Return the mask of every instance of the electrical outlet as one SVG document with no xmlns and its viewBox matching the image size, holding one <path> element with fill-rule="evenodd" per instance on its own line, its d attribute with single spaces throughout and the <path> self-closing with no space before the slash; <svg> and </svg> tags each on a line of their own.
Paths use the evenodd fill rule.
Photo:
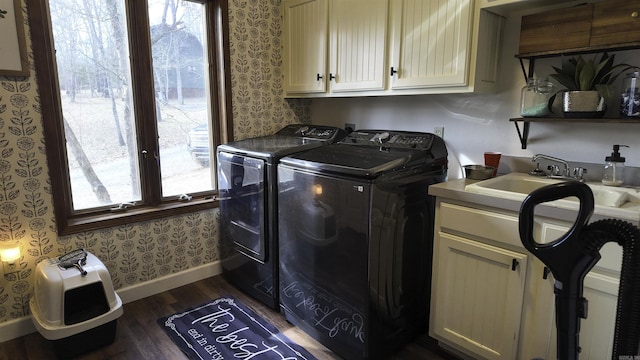
<svg viewBox="0 0 640 360">
<path fill-rule="evenodd" d="M 354 130 L 356 129 L 356 125 L 352 123 L 345 123 L 343 128 L 349 132 L 355 131 Z"/>
<path fill-rule="evenodd" d="M 444 127 L 435 127 L 434 130 L 434 134 L 440 137 L 440 138 L 444 139 Z"/>
</svg>

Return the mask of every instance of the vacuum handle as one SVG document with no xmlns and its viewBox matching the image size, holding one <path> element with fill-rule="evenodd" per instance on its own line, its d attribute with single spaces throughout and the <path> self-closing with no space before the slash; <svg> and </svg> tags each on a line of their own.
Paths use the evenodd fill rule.
<svg viewBox="0 0 640 360">
<path fill-rule="evenodd" d="M 544 248 L 555 247 L 571 237 L 571 234 L 578 234 L 587 223 L 593 212 L 594 206 L 593 194 L 590 188 L 586 184 L 574 181 L 548 185 L 532 192 L 526 197 L 521 206 L 519 221 L 519 228 L 521 240 L 524 246 L 535 255 L 537 250 Z M 568 235 L 549 243 L 541 244 L 536 242 L 533 236 L 534 218 L 534 208 L 539 204 L 574 196 L 579 199 L 579 209 L 576 221 L 567 234 Z"/>
<path fill-rule="evenodd" d="M 584 250 L 587 244 L 581 240 L 581 233 L 593 213 L 594 205 L 593 193 L 587 185 L 579 182 L 573 181 L 549 185 L 532 192 L 524 201 L 521 207 L 519 223 L 520 236 L 524 247 L 545 264 L 552 272 L 555 280 L 556 318 L 558 355 L 558 359 L 567 360 L 576 360 L 579 352 L 579 338 L 580 318 L 586 318 L 586 300 L 582 296 L 582 281 L 587 273 L 599 258 Z M 579 199 L 579 209 L 576 220 L 568 232 L 558 239 L 544 244 L 537 243 L 533 237 L 534 217 L 534 209 L 537 204 L 574 196 Z"/>
</svg>

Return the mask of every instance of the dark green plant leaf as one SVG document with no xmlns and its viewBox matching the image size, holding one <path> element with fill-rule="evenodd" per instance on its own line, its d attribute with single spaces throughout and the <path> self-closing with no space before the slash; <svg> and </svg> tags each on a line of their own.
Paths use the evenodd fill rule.
<svg viewBox="0 0 640 360">
<path fill-rule="evenodd" d="M 602 97 L 604 98 L 607 103 L 616 96 L 615 92 L 614 87 L 606 84 L 597 84 L 596 83 L 595 88 Z"/>
<path fill-rule="evenodd" d="M 577 86 L 576 90 L 581 90 L 581 74 L 586 63 L 585 62 L 584 60 L 580 55 L 577 59 L 575 72 L 574 75 L 574 79 L 575 83 Z"/>
<path fill-rule="evenodd" d="M 592 85 L 599 84 L 607 84 L 611 75 L 612 66 L 616 56 L 607 57 L 607 53 L 604 53 L 601 58 L 600 62 L 597 65 L 595 69 L 594 80 L 594 84 Z"/>
<path fill-rule="evenodd" d="M 605 84 L 610 85 L 614 83 L 617 78 L 622 74 L 625 73 L 630 70 L 637 71 L 637 67 L 631 65 L 625 64 L 618 64 L 611 69 L 608 74 L 608 81 L 602 83 Z"/>
<path fill-rule="evenodd" d="M 577 86 L 575 83 L 574 79 L 573 74 L 569 75 L 570 74 L 559 73 L 557 74 L 551 74 L 551 77 L 557 81 L 563 86 L 570 90 L 577 90 Z"/>
<path fill-rule="evenodd" d="M 577 73 L 578 79 L 579 89 L 583 91 L 587 91 L 592 89 L 595 84 L 593 83 L 594 79 L 595 71 L 594 64 L 591 62 L 585 62 L 581 68 L 579 73 Z"/>
<path fill-rule="evenodd" d="M 580 54 L 576 57 L 567 58 L 563 58 L 561 68 L 553 67 L 555 74 L 549 75 L 568 90 L 584 90 L 582 91 L 596 90 L 597 85 L 611 85 L 623 73 L 631 69 L 637 69 L 636 67 L 626 64 L 621 64 L 613 65 L 615 62 L 615 55 L 610 55 L 605 52 L 598 57 L 594 57 L 586 61 Z"/>
</svg>

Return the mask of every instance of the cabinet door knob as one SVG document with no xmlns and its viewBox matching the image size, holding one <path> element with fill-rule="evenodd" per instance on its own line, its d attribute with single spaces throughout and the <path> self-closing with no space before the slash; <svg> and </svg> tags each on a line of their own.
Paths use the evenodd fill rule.
<svg viewBox="0 0 640 360">
<path fill-rule="evenodd" d="M 391 67 L 390 70 L 390 76 L 392 76 L 393 78 L 394 74 L 398 73 L 399 72 L 395 69 L 393 68 L 395 67 Z"/>
<path fill-rule="evenodd" d="M 335 79 L 336 78 L 331 72 L 329 75 L 329 81 L 331 81 Z"/>
<path fill-rule="evenodd" d="M 516 271 L 517 267 L 519 264 L 519 263 L 517 259 L 513 258 L 512 261 L 511 269 L 512 271 Z"/>
<path fill-rule="evenodd" d="M 639 14 L 637 11 L 635 11 L 631 13 L 631 17 L 634 18 L 638 18 Z"/>
<path fill-rule="evenodd" d="M 318 73 L 317 74 L 317 78 L 316 76 L 317 81 L 319 81 L 323 79 L 323 76 Z"/>
</svg>

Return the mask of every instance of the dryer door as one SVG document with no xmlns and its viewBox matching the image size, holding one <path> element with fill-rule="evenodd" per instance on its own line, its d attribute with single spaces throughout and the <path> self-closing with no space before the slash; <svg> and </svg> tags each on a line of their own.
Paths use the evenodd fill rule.
<svg viewBox="0 0 640 360">
<path fill-rule="evenodd" d="M 261 262 L 265 261 L 267 254 L 265 240 L 265 166 L 264 160 L 248 157 L 243 155 L 224 152 L 218 152 L 218 178 L 222 241 L 232 241 L 236 249 L 246 255 Z"/>
</svg>

